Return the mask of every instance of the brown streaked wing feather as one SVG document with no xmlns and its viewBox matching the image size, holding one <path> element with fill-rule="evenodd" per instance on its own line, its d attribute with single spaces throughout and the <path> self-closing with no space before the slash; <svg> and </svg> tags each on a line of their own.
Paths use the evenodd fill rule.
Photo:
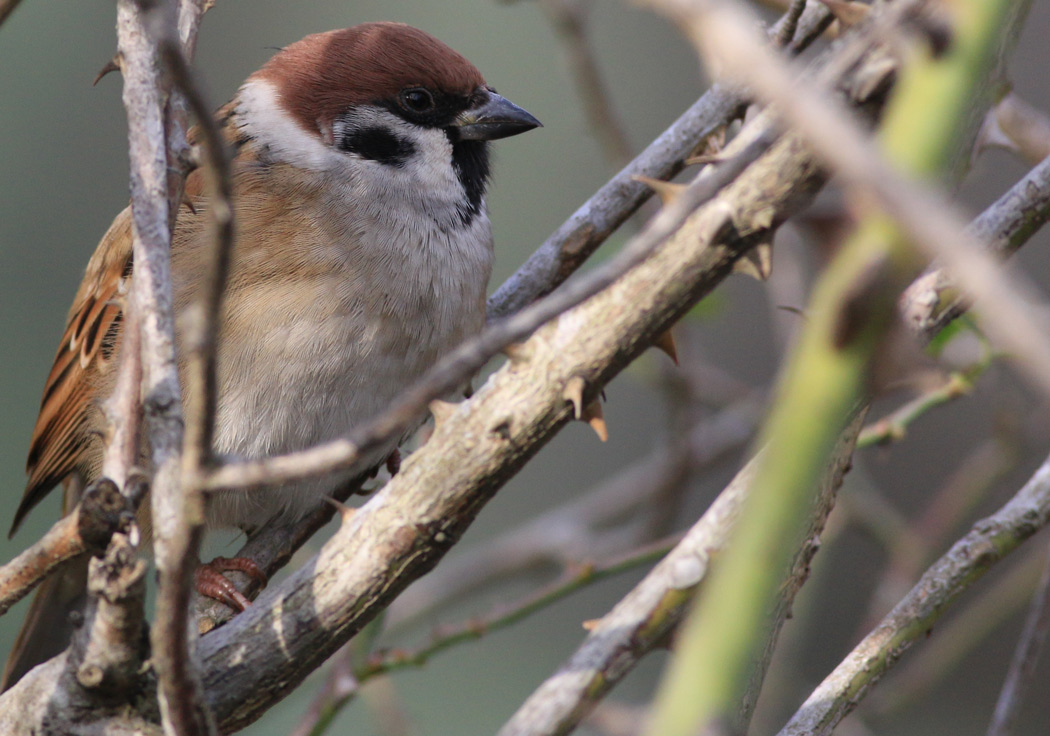
<svg viewBox="0 0 1050 736">
<path fill-rule="evenodd" d="M 10 534 L 14 533 L 28 512 L 70 473 L 78 472 L 90 481 L 101 460 L 101 439 L 98 435 L 98 423 L 92 416 L 98 401 L 108 395 L 114 381 L 111 368 L 121 339 L 123 289 L 130 286 L 132 246 L 130 209 L 125 209 L 115 219 L 90 260 L 83 280 L 68 314 L 66 328 L 45 386 L 40 412 L 33 432 L 27 463 L 27 486 L 14 518 Z M 229 145 L 237 153 L 248 140 L 234 122 L 235 100 L 218 109 L 216 118 Z M 199 201 L 202 196 L 203 183 L 200 171 L 193 171 L 186 181 L 186 200 Z M 193 127 L 188 136 L 191 143 L 198 143 L 199 131 Z M 179 222 L 195 217 L 198 213 L 182 211 Z"/>
<path fill-rule="evenodd" d="M 131 268 L 131 244 L 130 213 L 126 209 L 114 220 L 88 264 L 84 278 L 71 306 L 65 330 L 45 386 L 39 415 L 33 431 L 27 463 L 27 487 L 15 515 L 11 530 L 12 535 L 31 508 L 44 498 L 52 488 L 73 472 L 87 473 L 100 460 L 91 453 L 97 454 L 90 414 L 96 402 L 112 382 L 110 367 L 119 343 L 123 294 Z"/>
</svg>

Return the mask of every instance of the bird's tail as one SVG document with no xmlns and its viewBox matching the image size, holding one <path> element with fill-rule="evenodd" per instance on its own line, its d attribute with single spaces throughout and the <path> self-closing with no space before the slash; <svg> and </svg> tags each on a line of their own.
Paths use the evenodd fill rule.
<svg viewBox="0 0 1050 736">
<path fill-rule="evenodd" d="M 35 595 L 23 625 L 8 657 L 0 684 L 0 691 L 8 689 L 33 667 L 48 660 L 64 651 L 71 640 L 74 628 L 73 611 L 83 611 L 86 601 L 87 568 L 90 555 L 84 554 L 67 562 L 42 583 Z"/>
</svg>

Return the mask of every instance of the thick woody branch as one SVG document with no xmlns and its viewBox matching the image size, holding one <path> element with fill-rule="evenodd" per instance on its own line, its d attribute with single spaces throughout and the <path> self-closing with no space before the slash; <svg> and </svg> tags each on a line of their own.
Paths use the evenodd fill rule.
<svg viewBox="0 0 1050 736">
<path fill-rule="evenodd" d="M 413 652 L 398 652 L 354 671 L 351 660 L 360 637 L 356 638 L 331 660 L 326 684 L 300 722 L 296 733 L 312 733 L 310 725 L 334 715 L 357 695 L 357 685 L 369 675 L 404 666 L 422 664 L 434 654 L 453 645 L 478 638 L 499 627 L 505 626 L 626 565 L 641 564 L 654 548 L 651 544 L 640 550 L 636 547 L 654 538 L 650 534 L 656 502 L 669 482 L 685 486 L 694 474 L 742 446 L 751 437 L 763 403 L 751 393 L 707 421 L 698 422 L 685 437 L 677 438 L 684 456 L 684 467 L 672 467 L 671 453 L 663 447 L 576 500 L 542 514 L 456 559 L 448 560 L 399 596 L 382 621 L 386 633 L 431 617 L 435 611 L 495 583 L 505 583 L 517 576 L 554 568 L 561 571 L 560 579 L 513 604 L 500 606 L 486 617 L 473 618 L 457 627 L 440 627 L 426 646 Z M 656 546 L 666 552 L 670 545 L 659 541 Z"/>
<path fill-rule="evenodd" d="M 115 534 L 103 559 L 91 559 L 88 585 L 90 596 L 87 609 L 79 614 L 81 622 L 74 634 L 71 646 L 59 656 L 31 670 L 0 698 L 0 732 L 14 736 L 29 736 L 39 734 L 129 734 L 160 735 L 154 699 L 149 697 L 150 683 L 143 680 L 142 663 L 148 654 L 144 617 L 146 563 L 136 558 L 136 549 L 123 534 Z M 123 507 L 124 499 L 112 484 L 106 481 L 111 487 L 110 492 Z"/>
<path fill-rule="evenodd" d="M 101 479 L 87 488 L 73 511 L 58 522 L 40 540 L 0 569 L 0 615 L 30 592 L 45 578 L 65 562 L 87 552 L 100 554 L 105 550 L 113 534 L 127 528 L 135 517 L 116 485 L 107 479 Z"/>
<path fill-rule="evenodd" d="M 145 580 L 147 563 L 136 555 L 136 549 L 124 535 L 114 537 L 103 558 L 93 558 L 89 564 L 88 580 L 89 604 L 84 614 L 84 624 L 75 632 L 66 669 L 80 687 L 94 696 L 96 702 L 128 702 L 141 687 L 142 663 L 149 655 L 145 622 Z"/>
<path fill-rule="evenodd" d="M 952 602 L 995 564 L 1050 521 L 1050 460 L 1047 460 L 1017 494 L 995 514 L 979 522 L 943 556 L 930 567 L 914 587 L 882 621 L 814 691 L 778 736 L 827 736 L 857 704 L 863 696 L 902 655 L 908 648 L 928 635 L 933 625 Z"/>
</svg>

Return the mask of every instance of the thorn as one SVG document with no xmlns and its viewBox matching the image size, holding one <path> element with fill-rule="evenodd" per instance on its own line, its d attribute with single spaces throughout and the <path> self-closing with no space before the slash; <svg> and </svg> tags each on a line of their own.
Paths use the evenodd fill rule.
<svg viewBox="0 0 1050 736">
<path fill-rule="evenodd" d="M 501 351 L 513 362 L 527 362 L 531 356 L 531 348 L 527 347 L 527 343 L 522 342 L 512 343 L 505 346 Z"/>
<path fill-rule="evenodd" d="M 454 403 L 449 402 L 439 399 L 435 399 L 427 406 L 434 419 L 435 426 L 440 426 L 456 409 L 458 405 Z"/>
<path fill-rule="evenodd" d="M 100 80 L 112 72 L 121 70 L 120 61 L 120 54 L 118 52 L 102 67 L 92 82 L 92 86 L 96 86 Z"/>
<path fill-rule="evenodd" d="M 338 513 L 339 513 L 342 523 L 348 522 L 354 515 L 357 511 L 352 507 L 348 506 L 341 502 L 329 496 L 325 496 L 324 500 L 335 508 Z"/>
<path fill-rule="evenodd" d="M 666 354 L 673 362 L 677 367 L 679 363 L 675 340 L 672 331 L 669 329 L 663 333 L 653 342 L 653 346 Z"/>
<path fill-rule="evenodd" d="M 870 6 L 860 2 L 856 2 L 849 0 L 820 0 L 831 12 L 839 22 L 846 26 L 850 26 L 858 24 L 867 18 L 870 11 Z"/>
<path fill-rule="evenodd" d="M 725 161 L 725 157 L 718 153 L 713 154 L 701 154 L 690 157 L 684 160 L 685 165 L 701 165 L 718 164 Z"/>
<path fill-rule="evenodd" d="M 760 281 L 766 281 L 772 273 L 772 244 L 767 242 L 758 244 L 736 261 L 733 266 L 733 272 L 744 274 Z"/>
<path fill-rule="evenodd" d="M 601 442 L 606 442 L 608 438 L 608 431 L 604 418 L 600 400 L 596 399 L 586 406 L 581 415 L 580 419 L 587 422 L 597 435 Z"/>
<path fill-rule="evenodd" d="M 669 182 L 640 175 L 634 175 L 633 179 L 650 187 L 659 197 L 662 203 L 666 205 L 675 199 L 682 190 L 686 188 L 686 185 Z"/>
<path fill-rule="evenodd" d="M 566 385 L 562 395 L 565 400 L 571 402 L 574 408 L 574 417 L 577 421 L 581 419 L 584 411 L 583 402 L 583 392 L 586 385 L 585 379 L 579 376 L 574 376 L 569 379 Z"/>
<path fill-rule="evenodd" d="M 395 448 L 387 457 L 385 463 L 388 472 L 392 478 L 397 475 L 401 467 L 402 457 L 399 449 Z"/>
<path fill-rule="evenodd" d="M 583 629 L 589 632 L 594 631 L 598 627 L 601 622 L 600 618 L 596 619 L 589 619 L 582 622 Z"/>
</svg>

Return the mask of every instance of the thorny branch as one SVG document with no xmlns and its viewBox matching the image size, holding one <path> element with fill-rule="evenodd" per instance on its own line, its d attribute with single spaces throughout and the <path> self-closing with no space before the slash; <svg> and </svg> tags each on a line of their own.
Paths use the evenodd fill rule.
<svg viewBox="0 0 1050 736">
<path fill-rule="evenodd" d="M 637 558 L 638 550 L 624 552 L 648 540 L 652 514 L 659 512 L 655 499 L 667 483 L 668 452 L 660 449 L 573 502 L 554 508 L 460 557 L 449 560 L 407 590 L 393 603 L 383 622 L 386 631 L 395 631 L 430 615 L 435 610 L 495 582 L 505 583 L 510 577 L 551 567 L 561 569 L 565 581 L 548 586 L 557 594 L 573 592 L 580 574 L 590 583 L 601 577 L 591 574 L 592 567 L 610 568 L 609 556 Z M 698 422 L 679 440 L 688 465 L 675 475 L 675 481 L 684 484 L 694 475 L 749 440 L 759 416 L 761 401 L 752 393 L 731 404 L 709 420 Z M 359 636 L 333 658 L 326 684 L 304 716 L 297 732 L 311 732 L 307 724 L 335 714 L 356 694 L 356 686 L 350 690 L 340 685 L 351 672 L 356 684 L 363 676 L 348 663 Z M 531 595 L 524 602 L 503 608 L 487 617 L 434 633 L 439 638 L 424 650 L 426 656 L 457 643 L 475 638 L 470 632 L 487 633 L 495 620 L 507 624 L 536 609 Z M 411 654 L 406 658 L 392 654 L 406 664 L 423 663 L 420 658 Z M 547 593 L 535 594 L 542 606 L 553 600 Z"/>
</svg>

